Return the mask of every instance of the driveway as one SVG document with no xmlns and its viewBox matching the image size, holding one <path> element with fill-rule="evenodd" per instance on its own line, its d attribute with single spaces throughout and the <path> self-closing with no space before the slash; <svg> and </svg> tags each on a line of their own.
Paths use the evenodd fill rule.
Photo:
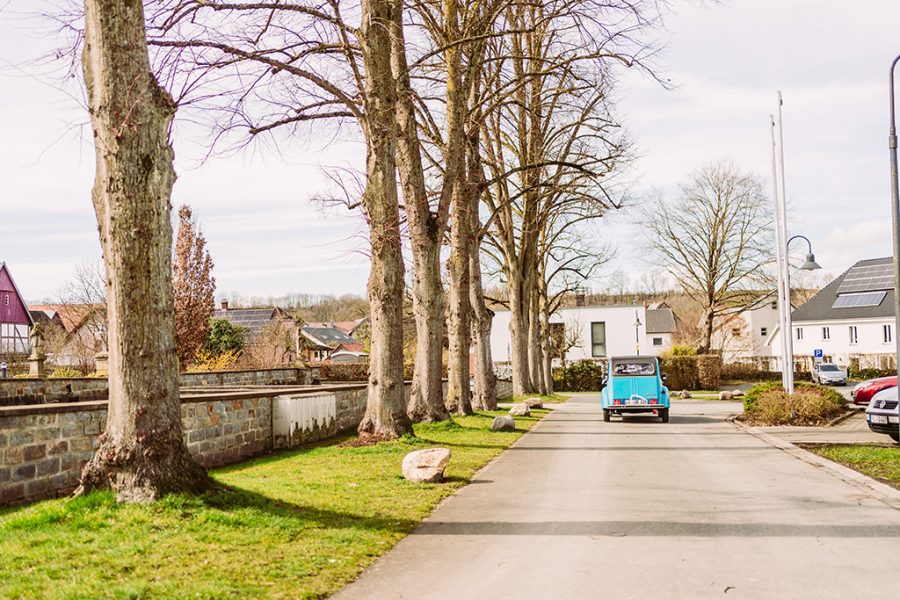
<svg viewBox="0 0 900 600">
<path fill-rule="evenodd" d="M 424 523 L 335 598 L 342 599 L 491 599 L 714 598 L 894 598 L 900 585 L 900 570 L 891 566 L 900 543 L 900 511 L 824 469 L 808 464 L 723 420 L 738 410 L 737 403 L 679 402 L 673 406 L 670 424 L 640 418 L 603 423 L 596 395 L 579 395 L 556 409 L 508 451 L 478 474 L 474 482 L 443 503 Z"/>
</svg>

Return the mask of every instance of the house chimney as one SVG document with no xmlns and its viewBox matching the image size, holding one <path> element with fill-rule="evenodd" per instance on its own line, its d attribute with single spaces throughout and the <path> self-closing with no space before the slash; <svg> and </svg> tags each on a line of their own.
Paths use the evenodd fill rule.
<svg viewBox="0 0 900 600">
<path fill-rule="evenodd" d="M 228 300 L 222 300 L 221 303 L 221 309 L 227 311 L 229 308 L 229 304 Z"/>
<path fill-rule="evenodd" d="M 585 306 L 585 293 L 580 291 L 575 293 L 575 303 L 576 307 L 581 307 Z"/>
</svg>

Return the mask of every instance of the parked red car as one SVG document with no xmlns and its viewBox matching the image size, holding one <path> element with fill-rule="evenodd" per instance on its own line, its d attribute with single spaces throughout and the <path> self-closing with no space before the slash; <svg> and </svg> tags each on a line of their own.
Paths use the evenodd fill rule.
<svg viewBox="0 0 900 600">
<path fill-rule="evenodd" d="M 898 386 L 898 380 L 897 376 L 891 376 L 889 377 L 884 377 L 871 380 L 860 383 L 853 388 L 851 395 L 855 404 L 864 405 L 868 405 L 873 395 L 882 390 Z"/>
</svg>

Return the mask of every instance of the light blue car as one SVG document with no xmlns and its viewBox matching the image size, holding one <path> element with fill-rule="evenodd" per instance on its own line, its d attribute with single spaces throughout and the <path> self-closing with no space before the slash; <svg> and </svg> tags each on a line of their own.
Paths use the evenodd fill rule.
<svg viewBox="0 0 900 600">
<path fill-rule="evenodd" d="M 663 423 L 667 423 L 669 419 L 670 399 L 668 389 L 664 386 L 665 374 L 660 374 L 659 363 L 656 357 L 647 356 L 610 357 L 607 367 L 607 374 L 601 383 L 601 403 L 604 421 L 610 422 L 612 414 L 625 415 L 647 413 L 658 415 Z"/>
</svg>

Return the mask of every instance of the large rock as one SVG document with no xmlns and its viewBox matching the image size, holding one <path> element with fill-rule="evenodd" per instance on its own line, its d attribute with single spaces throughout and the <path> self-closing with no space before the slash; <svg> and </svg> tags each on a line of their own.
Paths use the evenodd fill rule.
<svg viewBox="0 0 900 600">
<path fill-rule="evenodd" d="M 513 405 L 510 409 L 508 414 L 513 417 L 520 416 L 530 416 L 531 412 L 527 404 L 523 403 L 518 403 Z"/>
<path fill-rule="evenodd" d="M 690 393 L 686 390 L 682 390 L 677 396 L 681 399 L 689 399 L 692 397 Z"/>
<path fill-rule="evenodd" d="M 732 392 L 730 391 L 721 391 L 719 394 L 719 400 L 722 401 L 728 401 L 732 400 L 733 396 Z"/>
<path fill-rule="evenodd" d="M 443 474 L 449 462 L 451 455 L 450 450 L 445 448 L 432 448 L 411 452 L 405 456 L 402 463 L 403 476 L 409 481 L 418 482 L 437 483 L 443 479 Z"/>
<path fill-rule="evenodd" d="M 543 409 L 543 403 L 541 397 L 533 397 L 525 400 L 524 403 L 526 405 L 531 409 Z"/>
<path fill-rule="evenodd" d="M 733 398 L 737 398 L 745 396 L 745 392 L 743 390 L 737 389 L 732 392 L 732 396 Z"/>
<path fill-rule="evenodd" d="M 491 426 L 491 431 L 513 431 L 515 428 L 515 421 L 513 417 L 509 416 L 498 416 L 493 419 Z"/>
</svg>

